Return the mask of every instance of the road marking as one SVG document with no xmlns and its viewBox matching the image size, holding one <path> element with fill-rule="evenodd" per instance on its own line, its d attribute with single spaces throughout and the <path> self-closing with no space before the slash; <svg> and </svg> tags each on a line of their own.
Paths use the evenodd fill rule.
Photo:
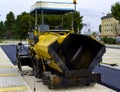
<svg viewBox="0 0 120 92">
<path fill-rule="evenodd" d="M 19 86 L 15 87 L 10 87 L 4 88 L 0 88 L 0 92 L 13 92 L 26 91 L 27 89 L 27 87 L 25 86 Z"/>
<path fill-rule="evenodd" d="M 5 66 L 0 66 L 0 68 L 13 68 L 13 66 L 7 66 L 3 65 Z"/>
<path fill-rule="evenodd" d="M 7 77 L 10 76 L 8 77 L 13 76 L 18 76 L 18 74 L 0 74 L 0 77 Z"/>
<path fill-rule="evenodd" d="M 29 90 L 30 90 L 28 86 L 22 78 L 16 69 L 16 67 L 12 64 L 10 60 L 4 52 L 0 46 L 0 92 L 29 92 Z"/>
</svg>

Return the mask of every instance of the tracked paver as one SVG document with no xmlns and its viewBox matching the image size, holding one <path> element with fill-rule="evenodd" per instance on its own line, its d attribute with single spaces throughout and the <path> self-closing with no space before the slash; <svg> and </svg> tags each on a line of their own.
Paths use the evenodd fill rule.
<svg viewBox="0 0 120 92">
<path fill-rule="evenodd" d="M 23 76 L 24 79 L 24 80 L 20 77 L 22 76 L 19 76 L 19 74 L 12 64 L 8 58 L 4 53 L 4 52 L 0 47 L 0 76 L 1 74 L 0 79 L 0 92 L 29 92 L 33 92 L 32 90 L 34 86 L 34 82 L 35 80 L 37 81 L 38 79 L 34 79 L 34 76 L 30 76 L 26 75 Z M 89 92 L 87 91 L 92 92 L 115 92 L 115 91 L 104 86 L 99 84 L 95 84 L 94 86 L 80 87 L 82 86 L 77 87 L 73 88 L 75 87 L 63 89 L 50 90 L 44 85 L 42 84 L 44 83 L 39 82 L 35 82 L 36 86 L 35 85 L 36 89 L 36 92 L 54 92 L 52 91 L 57 92 Z M 28 70 L 30 70 L 30 72 L 32 71 L 31 68 L 25 67 L 25 71 Z M 12 87 L 10 86 L 14 85 L 15 82 L 17 85 Z M 1 83 L 2 79 L 5 84 Z M 30 87 L 31 90 L 29 91 L 29 88 L 27 86 L 27 85 Z M 18 86 L 17 81 L 20 83 Z M 10 54 L 14 52 L 9 52 Z M 25 83 L 21 81 L 24 81 L 25 79 Z M 12 82 L 8 82 L 10 81 L 12 80 Z M 10 84 L 8 87 L 8 83 Z M 8 48 L 7 48 L 8 50 L 10 49 Z M 22 80 L 20 81 L 17 80 Z M 7 80 L 7 84 L 6 82 Z M 26 82 L 27 84 L 26 86 L 26 84 Z M 11 76 L 8 76 L 9 75 Z M 23 86 L 20 86 L 21 85 Z"/>
<path fill-rule="evenodd" d="M 22 78 L 18 71 L 17 70 L 14 66 L 10 61 L 6 55 L 0 47 L 0 92 L 30 92 L 29 89 L 29 88 Z"/>
</svg>

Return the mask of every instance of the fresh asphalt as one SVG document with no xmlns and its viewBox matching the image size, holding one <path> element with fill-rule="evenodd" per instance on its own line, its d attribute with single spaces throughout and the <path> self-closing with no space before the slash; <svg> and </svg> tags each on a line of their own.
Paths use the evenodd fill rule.
<svg viewBox="0 0 120 92">
<path fill-rule="evenodd" d="M 101 84 L 106 86 L 119 92 L 120 92 L 120 70 L 119 70 L 105 66 L 101 65 L 100 66 L 96 66 L 94 70 L 92 71 L 99 73 L 101 73 Z"/>
<path fill-rule="evenodd" d="M 17 61 L 16 54 L 16 45 L 1 45 L 0 47 L 3 49 L 6 54 L 13 64 L 16 64 L 16 59 Z"/>
<path fill-rule="evenodd" d="M 120 92 L 120 70 L 115 69 L 107 67 L 108 66 L 99 65 L 101 66 L 96 66 L 94 70 L 93 69 L 94 72 L 101 73 L 101 84 L 113 89 L 119 92 Z M 0 47 L 1 47 L 12 62 L 14 64 L 16 64 L 16 59 L 17 61 L 16 54 L 16 45 L 1 45 Z M 110 48 L 116 49 L 120 49 L 119 47 L 112 47 Z M 107 46 L 105 46 L 109 48 L 111 47 Z"/>
</svg>

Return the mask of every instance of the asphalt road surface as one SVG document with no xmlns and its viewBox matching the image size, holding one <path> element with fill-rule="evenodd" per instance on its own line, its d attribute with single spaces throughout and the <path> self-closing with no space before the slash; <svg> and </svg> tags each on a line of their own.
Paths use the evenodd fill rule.
<svg viewBox="0 0 120 92">
<path fill-rule="evenodd" d="M 101 84 L 102 84 L 117 91 L 120 92 L 120 70 L 119 70 L 112 68 L 101 65 L 100 66 L 96 66 L 94 70 L 94 72 L 102 73 L 101 74 Z"/>
<path fill-rule="evenodd" d="M 17 61 L 16 54 L 16 45 L 1 45 L 0 47 L 2 48 L 8 57 L 15 66 L 16 63 L 16 59 Z"/>
<path fill-rule="evenodd" d="M 105 66 L 101 65 L 100 66 L 96 66 L 94 70 L 92 71 L 96 72 L 101 73 L 101 84 L 102 84 L 115 90 L 120 92 L 120 70 L 119 70 Z M 7 55 L 14 65 L 15 63 L 16 65 L 16 59 L 17 61 L 16 56 L 16 45 L 1 45 L 1 47 Z M 117 49 L 119 49 L 118 47 Z"/>
</svg>

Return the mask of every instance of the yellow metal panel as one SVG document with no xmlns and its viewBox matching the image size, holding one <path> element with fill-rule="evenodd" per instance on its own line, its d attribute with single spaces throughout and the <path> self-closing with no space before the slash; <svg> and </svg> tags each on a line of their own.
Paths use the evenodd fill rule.
<svg viewBox="0 0 120 92">
<path fill-rule="evenodd" d="M 43 58 L 43 56 L 49 58 L 50 58 L 50 55 L 48 53 L 48 47 L 40 45 L 36 45 L 35 47 L 35 51 L 39 58 L 40 57 L 42 56 Z"/>
<path fill-rule="evenodd" d="M 51 61 L 50 65 L 49 63 L 48 65 L 58 71 L 62 73 L 63 72 L 59 67 L 54 61 Z"/>
<path fill-rule="evenodd" d="M 48 53 L 48 46 L 54 42 L 58 40 L 57 39 L 61 36 L 59 34 L 55 33 L 47 33 L 49 34 L 40 35 L 39 40 L 39 41 L 36 45 L 35 43 L 34 49 L 37 55 L 45 57 L 50 58 L 50 55 Z"/>
<path fill-rule="evenodd" d="M 59 34 L 55 33 L 48 33 L 50 34 L 42 35 L 39 37 L 39 42 L 37 43 L 43 46 L 48 46 L 52 43 L 56 41 L 60 36 Z"/>
<path fill-rule="evenodd" d="M 66 37 L 71 33 L 74 33 L 74 30 L 70 30 L 72 31 L 69 31 L 69 33 L 64 33 L 64 35 L 61 35 L 58 40 L 59 41 L 57 42 L 61 44 Z"/>
<path fill-rule="evenodd" d="M 64 39 L 65 39 L 67 35 L 63 35 L 58 39 L 58 43 L 62 43 Z"/>
<path fill-rule="evenodd" d="M 36 57 L 37 59 L 44 58 L 48 59 L 46 60 L 51 59 L 51 57 L 48 52 L 48 47 L 53 43 L 56 41 L 58 41 L 59 44 L 61 44 L 66 37 L 67 36 L 72 32 L 73 32 L 72 30 L 71 32 L 62 34 L 62 35 L 59 33 L 57 33 L 53 32 L 55 33 L 52 32 L 46 33 L 39 35 L 39 41 L 34 45 L 34 49 L 36 53 Z M 59 66 L 52 60 L 49 61 L 51 61 L 49 65 L 48 63 L 49 66 L 58 71 L 62 73 L 63 72 Z"/>
</svg>

